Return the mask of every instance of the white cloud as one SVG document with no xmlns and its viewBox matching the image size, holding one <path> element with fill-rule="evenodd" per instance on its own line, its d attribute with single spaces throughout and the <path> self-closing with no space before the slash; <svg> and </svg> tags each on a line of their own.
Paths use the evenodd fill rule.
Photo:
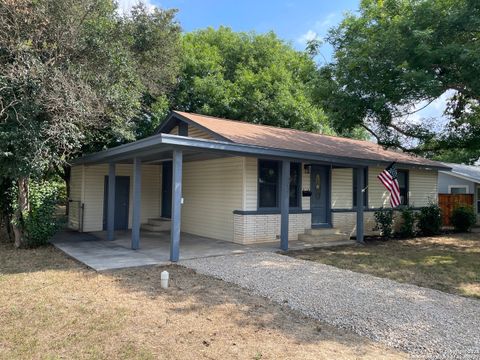
<svg viewBox="0 0 480 360">
<path fill-rule="evenodd" d="M 136 5 L 141 2 L 144 3 L 149 11 L 153 11 L 153 10 L 156 6 L 149 0 L 117 0 L 118 8 L 119 13 L 126 15 L 130 13 L 132 8 Z"/>
<path fill-rule="evenodd" d="M 421 102 L 415 106 L 412 112 L 415 112 L 410 115 L 409 114 L 407 118 L 409 122 L 416 124 L 424 123 L 430 119 L 434 119 L 436 120 L 433 124 L 430 120 L 430 123 L 434 129 L 438 131 L 447 123 L 448 119 L 445 118 L 444 113 L 446 109 L 448 99 L 452 97 L 456 92 L 453 90 L 448 90 L 439 97 L 430 103 L 426 101 Z"/>
<path fill-rule="evenodd" d="M 329 28 L 338 22 L 340 19 L 337 13 L 330 13 L 321 19 L 316 21 L 308 30 L 297 38 L 297 42 L 301 45 L 305 46 L 308 41 L 325 36 Z"/>
<path fill-rule="evenodd" d="M 312 30 L 308 30 L 308 31 L 300 36 L 297 40 L 299 44 L 305 45 L 310 41 L 316 39 L 318 36 L 318 34 Z"/>
</svg>

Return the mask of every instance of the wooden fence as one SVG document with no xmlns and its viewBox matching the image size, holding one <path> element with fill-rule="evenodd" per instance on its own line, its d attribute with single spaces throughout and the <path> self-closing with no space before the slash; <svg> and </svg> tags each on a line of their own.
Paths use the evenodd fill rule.
<svg viewBox="0 0 480 360">
<path fill-rule="evenodd" d="M 454 208 L 460 205 L 468 205 L 473 206 L 474 198 L 473 194 L 439 194 L 438 198 L 439 204 L 440 209 L 441 207 L 442 213 L 442 221 L 444 226 L 451 226 L 450 218 Z"/>
</svg>

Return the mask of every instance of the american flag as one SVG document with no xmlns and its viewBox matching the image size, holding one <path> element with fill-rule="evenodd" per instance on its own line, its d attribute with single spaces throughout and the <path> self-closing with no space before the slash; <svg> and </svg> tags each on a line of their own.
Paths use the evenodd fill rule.
<svg viewBox="0 0 480 360">
<path fill-rule="evenodd" d="M 390 201 L 391 206 L 394 208 L 400 205 L 401 203 L 400 193 L 400 189 L 399 184 L 397 178 L 397 170 L 395 167 L 395 161 L 384 170 L 378 175 L 378 178 L 391 194 Z"/>
</svg>

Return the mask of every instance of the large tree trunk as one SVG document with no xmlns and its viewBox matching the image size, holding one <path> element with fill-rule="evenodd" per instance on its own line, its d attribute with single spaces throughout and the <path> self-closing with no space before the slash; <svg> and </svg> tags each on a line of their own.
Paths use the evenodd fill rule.
<svg viewBox="0 0 480 360">
<path fill-rule="evenodd" d="M 23 230 L 23 214 L 29 210 L 28 191 L 28 178 L 22 177 L 17 182 L 18 187 L 17 204 L 17 208 L 14 214 L 14 220 L 12 225 L 14 237 L 14 244 L 16 248 L 18 248 L 24 245 L 25 241 Z"/>
</svg>

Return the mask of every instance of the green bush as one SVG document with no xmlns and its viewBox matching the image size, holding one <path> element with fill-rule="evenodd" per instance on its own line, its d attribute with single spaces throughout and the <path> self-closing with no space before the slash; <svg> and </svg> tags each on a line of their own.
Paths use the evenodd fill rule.
<svg viewBox="0 0 480 360">
<path fill-rule="evenodd" d="M 393 233 L 393 209 L 382 209 L 374 212 L 375 222 L 375 226 L 373 230 L 379 230 L 382 238 L 387 239 L 391 238 Z"/>
<path fill-rule="evenodd" d="M 34 247 L 46 244 L 59 228 L 59 221 L 56 214 L 56 209 L 60 190 L 56 183 L 51 183 L 47 181 L 37 182 L 32 181 L 29 186 L 29 200 L 30 208 L 28 212 L 23 215 L 23 228 L 27 246 Z"/>
<path fill-rule="evenodd" d="M 454 227 L 455 231 L 464 232 L 469 231 L 472 226 L 476 224 L 476 218 L 475 213 L 473 207 L 467 205 L 463 205 L 455 208 L 452 213 L 450 218 L 451 222 Z"/>
<path fill-rule="evenodd" d="M 415 215 L 412 208 L 408 206 L 405 207 L 401 209 L 401 214 L 402 222 L 399 231 L 399 236 L 405 238 L 410 238 L 415 236 Z"/>
<path fill-rule="evenodd" d="M 441 210 L 438 205 L 432 203 L 432 204 L 421 208 L 419 214 L 417 215 L 418 221 L 417 225 L 422 235 L 427 236 L 436 235 L 440 233 L 442 224 L 441 215 Z"/>
</svg>

